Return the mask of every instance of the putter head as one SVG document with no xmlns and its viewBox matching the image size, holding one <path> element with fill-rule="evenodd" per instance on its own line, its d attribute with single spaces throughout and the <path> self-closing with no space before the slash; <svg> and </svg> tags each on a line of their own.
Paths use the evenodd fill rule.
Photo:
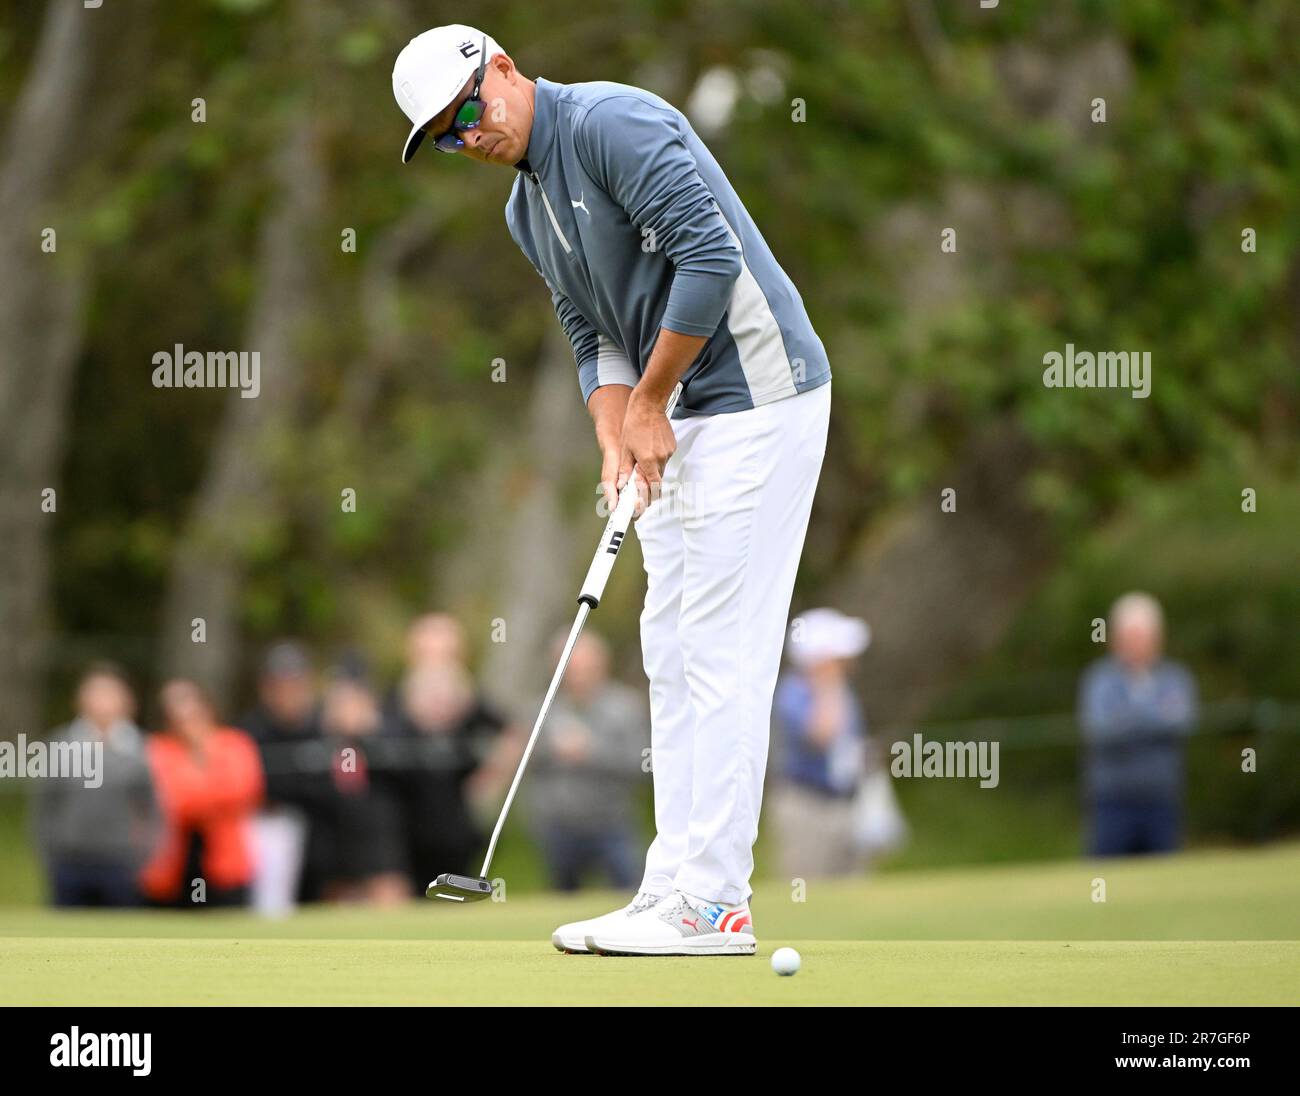
<svg viewBox="0 0 1300 1096">
<path fill-rule="evenodd" d="M 426 897 L 432 899 L 441 899 L 454 902 L 471 902 L 478 901 L 491 897 L 492 893 L 491 884 L 483 878 L 444 873 L 427 885 Z"/>
</svg>

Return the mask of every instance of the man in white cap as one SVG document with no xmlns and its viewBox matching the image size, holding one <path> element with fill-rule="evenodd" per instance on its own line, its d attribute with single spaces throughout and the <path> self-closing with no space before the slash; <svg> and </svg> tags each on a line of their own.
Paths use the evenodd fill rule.
<svg viewBox="0 0 1300 1096">
<path fill-rule="evenodd" d="M 779 857 L 783 878 L 820 878 L 855 873 L 867 859 L 855 829 L 855 800 L 866 769 L 866 720 L 848 679 L 852 663 L 869 646 L 870 630 L 866 622 L 828 607 L 807 611 L 792 622 L 786 652 L 792 668 L 778 683 L 775 702 L 775 722 L 781 732 L 774 805 Z"/>
<path fill-rule="evenodd" d="M 517 171 L 505 215 L 512 237 L 547 285 L 559 321 L 572 344 L 580 384 L 603 456 L 601 483 L 609 502 L 634 474 L 640 496 L 638 531 L 649 581 L 640 632 L 650 686 L 656 829 L 638 894 L 628 906 L 596 919 L 560 927 L 552 940 L 562 950 L 629 954 L 753 954 L 757 945 L 748 905 L 772 700 L 793 584 L 824 453 L 830 406 L 830 365 L 795 287 L 783 272 L 719 165 L 679 111 L 649 91 L 611 82 L 567 84 L 525 77 L 495 41 L 474 27 L 437 27 L 412 40 L 395 61 L 394 94 L 411 123 L 403 161 L 427 139 L 438 149 Z M 665 415 L 666 402 L 680 381 L 682 392 L 672 423 Z"/>
</svg>

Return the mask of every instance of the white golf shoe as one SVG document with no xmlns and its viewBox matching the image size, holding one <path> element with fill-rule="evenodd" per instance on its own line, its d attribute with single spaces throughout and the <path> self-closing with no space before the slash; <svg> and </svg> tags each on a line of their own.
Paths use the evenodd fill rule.
<svg viewBox="0 0 1300 1096">
<path fill-rule="evenodd" d="M 586 953 L 588 949 L 585 940 L 587 936 L 607 925 L 617 924 L 654 907 L 663 896 L 640 891 L 627 906 L 598 917 L 562 925 L 552 934 L 552 943 L 559 950 L 570 953 Z"/>
<path fill-rule="evenodd" d="M 674 956 L 697 955 L 754 955 L 757 944 L 748 904 L 728 905 L 696 899 L 676 890 L 647 910 L 619 920 L 603 920 L 585 935 L 586 949 L 604 955 L 665 955 Z"/>
</svg>

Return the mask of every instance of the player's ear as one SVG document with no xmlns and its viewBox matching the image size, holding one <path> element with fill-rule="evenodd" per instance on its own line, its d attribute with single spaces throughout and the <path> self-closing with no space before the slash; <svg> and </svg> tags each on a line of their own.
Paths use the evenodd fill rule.
<svg viewBox="0 0 1300 1096">
<path fill-rule="evenodd" d="M 517 70 L 512 59 L 502 51 L 494 55 L 489 62 L 489 66 L 510 83 L 514 84 L 517 74 Z"/>
</svg>

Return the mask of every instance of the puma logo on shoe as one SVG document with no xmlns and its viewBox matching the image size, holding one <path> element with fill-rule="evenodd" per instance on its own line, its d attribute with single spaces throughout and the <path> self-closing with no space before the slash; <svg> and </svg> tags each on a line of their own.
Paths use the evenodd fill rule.
<svg viewBox="0 0 1300 1096">
<path fill-rule="evenodd" d="M 698 931 L 698 918 L 691 920 L 686 918 L 682 918 L 682 924 L 686 925 L 692 928 L 693 930 Z"/>
</svg>

